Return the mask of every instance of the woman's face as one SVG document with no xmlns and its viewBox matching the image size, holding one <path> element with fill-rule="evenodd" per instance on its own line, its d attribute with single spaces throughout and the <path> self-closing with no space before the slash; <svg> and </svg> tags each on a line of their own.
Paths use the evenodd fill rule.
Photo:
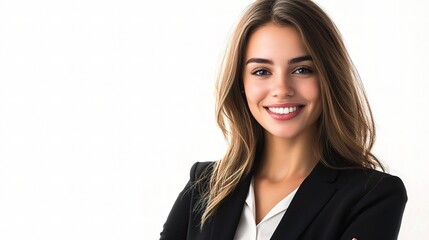
<svg viewBox="0 0 429 240">
<path fill-rule="evenodd" d="M 253 116 L 265 130 L 266 134 L 270 134 L 278 137 L 292 139 L 304 134 L 313 134 L 316 129 L 316 122 L 321 113 L 321 106 L 319 80 L 312 59 L 306 51 L 300 36 L 296 29 L 291 26 L 282 26 L 271 23 L 259 28 L 250 36 L 245 54 L 243 77 L 244 90 L 248 105 Z"/>
</svg>

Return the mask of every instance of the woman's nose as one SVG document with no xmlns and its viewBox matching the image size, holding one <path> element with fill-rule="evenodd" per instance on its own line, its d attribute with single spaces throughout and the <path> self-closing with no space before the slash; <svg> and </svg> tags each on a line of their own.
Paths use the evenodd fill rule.
<svg viewBox="0 0 429 240">
<path fill-rule="evenodd" d="M 294 95 L 295 93 L 294 89 L 290 83 L 288 77 L 286 76 L 288 75 L 284 73 L 276 76 L 273 82 L 273 86 L 272 93 L 273 97 L 282 98 L 290 97 Z"/>
</svg>

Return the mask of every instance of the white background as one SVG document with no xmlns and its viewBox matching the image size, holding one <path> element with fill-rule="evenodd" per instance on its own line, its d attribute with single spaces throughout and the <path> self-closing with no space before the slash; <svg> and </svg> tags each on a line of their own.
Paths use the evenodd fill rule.
<svg viewBox="0 0 429 240">
<path fill-rule="evenodd" d="M 190 167 L 195 161 L 209 161 L 221 158 L 226 146 L 214 118 L 214 83 L 218 64 L 229 34 L 243 10 L 251 1 L 186 1 L 38 0 L 0 0 L 0 240 L 27 239 L 158 239 L 163 224 L 177 195 L 187 181 Z M 399 1 L 383 0 L 344 1 L 318 0 L 319 4 L 329 13 L 341 31 L 353 60 L 361 75 L 373 109 L 378 133 L 375 153 L 389 167 L 390 173 L 401 176 L 407 188 L 409 197 L 399 239 L 426 239 L 429 234 L 428 158 L 429 68 L 428 0 Z"/>
</svg>

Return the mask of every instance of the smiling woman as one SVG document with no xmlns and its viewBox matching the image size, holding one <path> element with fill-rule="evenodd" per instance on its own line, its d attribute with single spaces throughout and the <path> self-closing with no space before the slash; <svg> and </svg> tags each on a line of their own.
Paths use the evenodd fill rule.
<svg viewBox="0 0 429 240">
<path fill-rule="evenodd" d="M 405 187 L 399 178 L 380 171 L 385 169 L 371 151 L 374 141 L 375 131 L 371 111 L 361 84 L 334 23 L 329 18 L 317 5 L 308 0 L 259 0 L 249 6 L 237 26 L 227 50 L 218 81 L 217 94 L 218 123 L 229 143 L 228 151 L 220 161 L 194 164 L 191 170 L 190 180 L 177 199 L 161 233 L 161 239 L 355 239 L 396 239 L 398 234 L 407 198 Z"/>
<path fill-rule="evenodd" d="M 321 106 L 319 82 L 312 59 L 308 54 L 296 29 L 290 25 L 286 27 L 271 23 L 258 29 L 250 36 L 245 55 L 246 63 L 243 73 L 243 83 L 247 102 L 252 115 L 266 131 L 265 138 L 277 137 L 287 139 L 294 139 L 308 134 L 310 139 L 317 134 L 316 121 L 321 112 Z"/>
</svg>

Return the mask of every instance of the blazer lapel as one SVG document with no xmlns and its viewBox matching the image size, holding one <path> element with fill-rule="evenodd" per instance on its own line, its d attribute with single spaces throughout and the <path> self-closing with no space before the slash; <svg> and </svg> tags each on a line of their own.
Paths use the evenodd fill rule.
<svg viewBox="0 0 429 240">
<path fill-rule="evenodd" d="M 227 197 L 224 200 L 219 206 L 212 220 L 213 226 L 210 239 L 216 240 L 223 239 L 233 239 L 238 225 L 246 198 L 248 193 L 250 182 L 251 182 L 252 174 L 249 174 L 245 179 L 245 180 L 239 183 L 234 191 Z"/>
<path fill-rule="evenodd" d="M 336 188 L 331 183 L 334 181 L 337 174 L 337 170 L 327 169 L 320 161 L 315 167 L 307 178 L 303 182 L 300 186 L 293 199 L 276 229 L 271 238 L 272 240 L 283 239 L 293 240 L 297 239 L 306 228 L 317 215 L 318 213 L 335 192 Z"/>
</svg>

